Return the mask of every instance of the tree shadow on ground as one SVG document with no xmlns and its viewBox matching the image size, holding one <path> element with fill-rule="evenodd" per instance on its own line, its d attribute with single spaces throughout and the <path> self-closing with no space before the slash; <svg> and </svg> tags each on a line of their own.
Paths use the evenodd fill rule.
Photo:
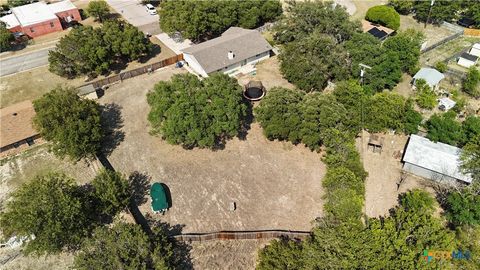
<svg viewBox="0 0 480 270">
<path fill-rule="evenodd" d="M 253 106 L 252 102 L 248 101 L 247 99 L 243 98 L 243 102 L 247 107 L 246 112 L 246 116 L 240 128 L 239 132 L 237 136 L 240 140 L 246 140 L 249 131 L 254 120 L 253 110 Z"/>
<path fill-rule="evenodd" d="M 192 247 L 186 242 L 176 240 L 173 236 L 181 234 L 183 229 L 186 226 L 183 224 L 178 224 L 171 226 L 170 224 L 156 219 L 150 215 L 147 215 L 147 219 L 149 223 L 149 227 L 161 230 L 164 234 L 168 236 L 173 245 L 173 265 L 175 265 L 175 269 L 186 269 L 188 270 L 193 269 L 193 265 L 192 260 L 190 254 Z"/>
<path fill-rule="evenodd" d="M 150 181 L 151 183 L 151 177 L 145 173 L 137 172 L 139 171 L 133 171 L 135 172 L 131 173 L 128 180 L 129 180 L 130 187 L 132 191 L 132 203 L 138 206 L 139 205 L 143 204 L 147 201 L 147 197 L 146 196 L 149 192 L 151 186 Z"/>
<path fill-rule="evenodd" d="M 157 44 L 152 43 L 152 49 L 148 54 L 141 56 L 138 60 L 138 62 L 142 63 L 146 63 L 149 60 L 155 57 L 161 53 L 161 47 Z"/>
<path fill-rule="evenodd" d="M 106 104 L 101 107 L 101 123 L 105 133 L 104 139 L 102 143 L 102 152 L 105 156 L 109 156 L 118 145 L 123 141 L 125 137 L 125 133 L 121 129 L 123 126 L 123 119 L 121 115 L 121 106 L 114 103 L 109 103 L 111 104 Z"/>
</svg>

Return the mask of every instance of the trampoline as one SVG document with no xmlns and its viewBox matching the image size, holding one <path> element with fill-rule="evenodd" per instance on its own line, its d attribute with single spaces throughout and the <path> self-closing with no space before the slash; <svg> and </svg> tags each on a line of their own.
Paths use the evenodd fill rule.
<svg viewBox="0 0 480 270">
<path fill-rule="evenodd" d="M 245 88 L 243 94 L 245 98 L 251 101 L 257 101 L 263 98 L 265 94 L 266 91 L 261 81 L 250 81 L 249 83 L 245 85 Z"/>
<path fill-rule="evenodd" d="M 157 213 L 161 212 L 163 213 L 168 209 L 168 205 L 166 193 L 161 183 L 155 182 L 157 183 L 152 184 L 150 191 L 150 193 L 152 201 L 151 205 L 152 209 L 153 212 Z"/>
</svg>

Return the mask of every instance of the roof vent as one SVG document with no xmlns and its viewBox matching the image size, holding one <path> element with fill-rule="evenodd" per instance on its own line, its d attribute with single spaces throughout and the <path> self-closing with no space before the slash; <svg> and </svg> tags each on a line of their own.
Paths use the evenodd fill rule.
<svg viewBox="0 0 480 270">
<path fill-rule="evenodd" d="M 234 51 L 229 51 L 227 55 L 229 60 L 233 60 L 235 56 L 236 55 L 232 52 Z"/>
</svg>

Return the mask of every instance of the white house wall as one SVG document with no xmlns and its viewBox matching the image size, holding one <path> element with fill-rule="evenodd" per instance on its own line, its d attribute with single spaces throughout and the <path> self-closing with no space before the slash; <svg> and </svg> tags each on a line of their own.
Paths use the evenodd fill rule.
<svg viewBox="0 0 480 270">
<path fill-rule="evenodd" d="M 194 56 L 186 53 L 184 53 L 183 56 L 184 60 L 187 62 L 189 67 L 198 74 L 202 76 L 203 77 L 208 77 L 207 73 L 205 71 L 198 62 Z"/>
<path fill-rule="evenodd" d="M 456 179 L 441 173 L 430 170 L 407 162 L 405 162 L 403 168 L 406 171 L 418 176 L 429 179 L 439 181 L 456 181 Z"/>
<path fill-rule="evenodd" d="M 255 56 L 251 57 L 246 60 L 246 65 L 252 65 L 259 62 L 260 61 L 267 59 L 270 57 L 270 51 L 268 51 L 263 53 L 262 53 L 257 56 Z M 237 70 L 244 65 L 242 65 L 243 60 L 234 64 L 230 65 L 223 69 L 222 70 L 223 73 L 228 74 L 234 73 Z"/>
</svg>

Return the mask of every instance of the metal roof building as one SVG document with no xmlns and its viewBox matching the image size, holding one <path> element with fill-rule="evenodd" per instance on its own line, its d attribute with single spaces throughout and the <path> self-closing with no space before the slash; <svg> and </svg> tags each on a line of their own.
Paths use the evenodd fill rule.
<svg viewBox="0 0 480 270">
<path fill-rule="evenodd" d="M 436 142 L 438 143 L 433 142 L 426 138 L 415 135 L 411 135 L 404 155 L 402 160 L 404 163 L 403 169 L 413 174 L 426 178 L 434 180 L 442 181 L 457 180 L 466 183 L 471 183 L 472 179 L 471 175 L 463 173 L 460 169 L 460 161 L 459 157 L 461 149 L 447 144 Z"/>
<path fill-rule="evenodd" d="M 427 83 L 432 89 L 436 89 L 441 80 L 445 78 L 445 76 L 440 72 L 435 69 L 431 68 L 422 68 L 414 75 L 413 80 L 414 78 L 414 84 L 417 79 L 424 79 Z"/>
</svg>

